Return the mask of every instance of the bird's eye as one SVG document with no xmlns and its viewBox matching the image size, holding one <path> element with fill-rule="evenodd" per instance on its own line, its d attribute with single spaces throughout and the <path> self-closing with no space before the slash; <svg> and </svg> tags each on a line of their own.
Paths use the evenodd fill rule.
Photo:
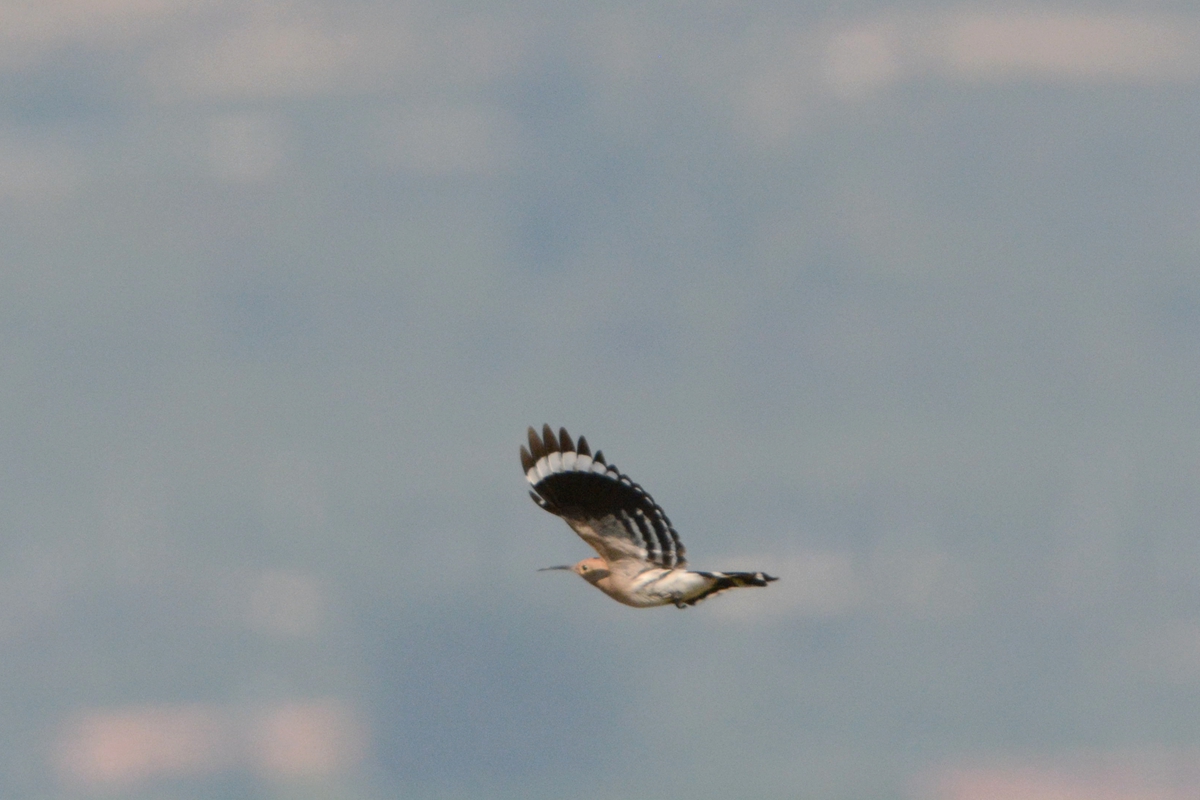
<svg viewBox="0 0 1200 800">
<path fill-rule="evenodd" d="M 589 569 L 588 565 L 581 565 L 580 570 L 582 571 L 580 572 L 585 572 Z"/>
</svg>

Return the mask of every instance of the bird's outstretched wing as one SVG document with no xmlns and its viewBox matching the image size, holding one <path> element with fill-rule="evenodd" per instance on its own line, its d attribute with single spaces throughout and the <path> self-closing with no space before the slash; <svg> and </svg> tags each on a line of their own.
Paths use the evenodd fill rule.
<svg viewBox="0 0 1200 800">
<path fill-rule="evenodd" d="M 540 438 L 532 426 L 528 429 L 529 449 L 521 447 L 521 464 L 533 489 L 530 494 L 535 502 L 544 509 L 559 516 L 608 563 L 633 560 L 669 568 L 686 566 L 685 549 L 665 513 L 643 489 L 612 465 L 607 464 L 601 451 L 592 456 L 584 436 L 575 443 L 563 427 L 557 436 L 545 424 Z"/>
</svg>

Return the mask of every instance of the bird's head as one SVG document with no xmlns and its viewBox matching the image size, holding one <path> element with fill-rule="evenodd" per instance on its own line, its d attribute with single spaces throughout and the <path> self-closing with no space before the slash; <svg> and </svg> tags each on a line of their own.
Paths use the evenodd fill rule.
<svg viewBox="0 0 1200 800">
<path fill-rule="evenodd" d="M 609 574 L 609 570 L 605 561 L 598 557 L 592 557 L 583 560 L 573 565 L 564 565 L 545 568 L 538 571 L 557 570 L 563 570 L 572 571 L 594 585 L 596 582 Z"/>
</svg>

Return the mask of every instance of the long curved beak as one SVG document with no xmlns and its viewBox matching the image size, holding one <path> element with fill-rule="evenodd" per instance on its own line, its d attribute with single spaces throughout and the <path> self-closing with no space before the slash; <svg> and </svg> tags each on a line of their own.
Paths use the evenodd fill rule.
<svg viewBox="0 0 1200 800">
<path fill-rule="evenodd" d="M 560 565 L 550 567 L 542 568 L 536 571 L 562 570 L 572 571 L 573 567 L 572 565 Z"/>
</svg>

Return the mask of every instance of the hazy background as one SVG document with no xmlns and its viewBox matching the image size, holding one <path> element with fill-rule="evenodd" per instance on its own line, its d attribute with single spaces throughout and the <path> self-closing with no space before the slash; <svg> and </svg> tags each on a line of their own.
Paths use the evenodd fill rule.
<svg viewBox="0 0 1200 800">
<path fill-rule="evenodd" d="M 1200 17 L 1192 2 L 354 2 L 268 0 L 8 0 L 0 3 L 0 796 L 25 799 L 730 798 L 829 800 L 1184 800 L 1200 793 Z M 699 568 L 762 568 L 782 577 L 769 590 L 731 594 L 684 612 L 622 608 L 571 575 L 534 572 L 590 554 L 565 526 L 529 502 L 516 455 L 527 425 L 548 422 L 586 436 L 664 505 Z"/>
</svg>

